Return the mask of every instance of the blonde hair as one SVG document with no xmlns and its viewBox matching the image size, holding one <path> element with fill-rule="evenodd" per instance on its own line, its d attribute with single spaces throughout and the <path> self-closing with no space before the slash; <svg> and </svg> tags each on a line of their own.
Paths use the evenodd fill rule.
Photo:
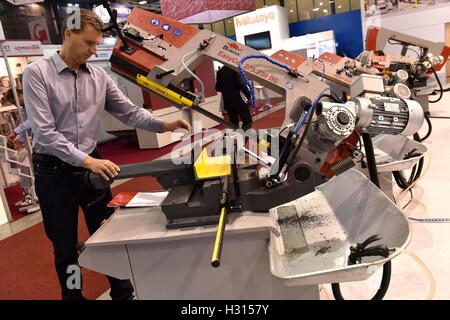
<svg viewBox="0 0 450 320">
<path fill-rule="evenodd" d="M 97 31 L 101 32 L 103 27 L 103 22 L 99 16 L 93 11 L 81 8 L 75 8 L 73 13 L 66 16 L 63 22 L 61 31 L 64 39 L 64 33 L 66 29 L 72 30 L 73 32 L 78 33 L 82 31 L 87 24 L 92 25 Z"/>
</svg>

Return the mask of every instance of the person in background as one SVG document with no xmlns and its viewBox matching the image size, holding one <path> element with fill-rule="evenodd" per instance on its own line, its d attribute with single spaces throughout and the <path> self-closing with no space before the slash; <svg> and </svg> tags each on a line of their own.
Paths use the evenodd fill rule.
<svg viewBox="0 0 450 320">
<path fill-rule="evenodd" d="M 243 81 L 239 73 L 226 66 L 222 66 L 217 73 L 215 90 L 222 93 L 223 102 L 223 106 L 228 115 L 229 121 L 239 127 L 239 122 L 242 121 L 242 129 L 246 130 L 251 128 L 253 121 L 250 113 L 251 95 L 247 87 Z"/>
<path fill-rule="evenodd" d="M 2 99 L 3 101 L 4 96 L 6 93 L 10 88 L 10 80 L 8 76 L 1 76 L 0 79 L 0 99 Z"/>
<path fill-rule="evenodd" d="M 134 104 L 127 98 L 103 69 L 86 63 L 91 56 L 96 53 L 97 47 L 102 41 L 102 20 L 94 12 L 83 9 L 77 9 L 74 14 L 79 15 L 75 21 L 80 21 L 79 26 L 69 22 L 67 17 L 63 23 L 61 33 L 64 39 L 60 50 L 49 58 L 39 60 L 25 67 L 23 75 L 25 106 L 33 133 L 33 163 L 35 175 L 35 189 L 39 200 L 46 234 L 53 246 L 55 264 L 63 300 L 83 300 L 81 281 L 74 281 L 74 277 L 81 274 L 78 267 L 77 234 L 78 210 L 81 205 L 90 235 L 100 227 L 101 223 L 113 213 L 115 209 L 106 207 L 112 198 L 110 189 L 98 191 L 85 185 L 79 175 L 89 171 L 100 174 L 107 181 L 117 176 L 120 169 L 114 162 L 102 159 L 96 147 L 101 118 L 104 110 L 128 125 L 154 132 L 166 132 L 181 128 L 191 131 L 190 125 L 184 120 L 164 121 L 156 117 L 149 111 Z M 107 277 L 111 288 L 110 295 L 113 300 L 132 300 L 134 290 L 130 281 Z"/>
<path fill-rule="evenodd" d="M 24 144 L 26 140 L 26 136 L 25 132 L 31 135 L 31 125 L 29 119 L 25 119 L 23 123 L 19 124 L 8 136 L 8 140 L 15 143 L 19 142 L 20 144 Z M 2 100 L 2 105 L 15 105 L 15 101 L 12 89 L 9 89 L 6 93 Z M 20 105 L 24 107 L 24 101 L 23 90 L 15 88 L 17 93 Z"/>
</svg>

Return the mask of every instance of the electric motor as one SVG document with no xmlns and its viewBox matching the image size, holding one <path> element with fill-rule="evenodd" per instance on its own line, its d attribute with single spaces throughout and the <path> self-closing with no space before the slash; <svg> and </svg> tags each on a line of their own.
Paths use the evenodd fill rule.
<svg viewBox="0 0 450 320">
<path fill-rule="evenodd" d="M 420 104 L 414 100 L 402 99 L 375 95 L 373 96 L 359 97 L 355 99 L 355 103 L 357 118 L 357 122 L 356 127 L 361 127 L 365 131 L 372 134 L 391 134 L 395 135 L 400 134 L 407 136 L 414 134 L 421 128 L 424 120 L 424 113 Z"/>
<path fill-rule="evenodd" d="M 338 103 L 326 102 L 322 102 L 321 105 L 319 119 L 318 130 L 322 136 L 327 139 L 335 141 L 339 141 L 345 138 L 351 134 L 355 128 L 356 121 L 356 117 L 354 113 L 354 109 L 348 108 L 344 105 Z"/>
<path fill-rule="evenodd" d="M 396 83 L 391 89 L 388 94 L 390 95 L 388 96 L 395 97 L 401 99 L 409 99 L 411 96 L 411 91 L 408 86 L 403 83 Z"/>
</svg>

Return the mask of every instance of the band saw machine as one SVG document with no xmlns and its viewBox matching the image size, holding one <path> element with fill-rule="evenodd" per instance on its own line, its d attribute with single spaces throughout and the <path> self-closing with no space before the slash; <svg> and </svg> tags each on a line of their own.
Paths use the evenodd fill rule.
<svg viewBox="0 0 450 320">
<path fill-rule="evenodd" d="M 205 147 L 194 145 L 191 151 L 177 158 L 121 166 L 117 179 L 153 175 L 169 193 L 161 206 L 145 213 L 127 214 L 121 208 L 86 244 L 80 259 L 82 265 L 115 276 L 128 277 L 123 273 L 110 271 L 111 265 L 102 270 L 98 256 L 101 245 L 122 245 L 132 266 L 131 244 L 142 246 L 145 241 L 158 241 L 163 246 L 165 239 L 196 239 L 208 235 L 206 244 L 214 239 L 210 271 L 204 268 L 206 262 L 195 260 L 204 275 L 210 275 L 212 285 L 218 275 L 211 270 L 224 270 L 241 254 L 239 250 L 221 259 L 223 248 L 236 246 L 232 236 L 262 231 L 268 267 L 262 273 L 270 271 L 269 282 L 277 281 L 288 287 L 365 280 L 399 253 L 395 248 L 406 247 L 410 238 L 410 229 L 406 216 L 362 172 L 353 168 L 362 155 L 357 141 L 363 136 L 365 146 L 370 144 L 370 137 L 381 135 L 409 137 L 421 128 L 425 114 L 420 103 L 412 99 L 390 95 L 386 92 L 382 75 L 360 74 L 352 81 L 352 95 L 344 95 L 336 90 L 323 73 L 317 73 L 316 61 L 282 51 L 269 56 L 208 30 L 201 30 L 135 7 L 124 24 L 119 25 L 112 19 L 111 25 L 117 28 L 119 35 L 111 59 L 112 70 L 133 81 L 144 89 L 165 99 L 180 108 L 198 112 L 228 127 L 223 136 Z M 205 59 L 217 61 L 239 72 L 246 83 L 253 80 L 283 96 L 285 100 L 285 117 L 282 127 L 268 130 L 264 137 L 257 136 L 253 141 L 256 149 L 252 151 L 242 133 L 230 123 L 202 108 L 203 96 L 182 89 L 177 85 Z M 243 295 L 252 282 L 248 279 L 229 288 L 230 296 L 224 294 L 210 295 L 206 289 L 193 289 L 185 295 L 159 292 L 163 297 L 233 297 L 237 290 L 243 290 L 238 297 L 259 297 L 255 290 Z M 87 173 L 84 178 L 87 185 L 99 189 L 108 187 L 112 180 L 107 182 L 94 173 Z M 139 276 L 133 271 L 135 286 L 152 278 L 152 286 L 158 287 L 158 280 L 151 276 L 153 271 L 148 269 Z M 140 298 L 158 297 L 158 292 L 140 287 Z M 367 159 L 371 178 L 377 172 L 375 163 Z M 182 291 L 180 285 L 167 280 L 163 285 Z M 195 278 L 196 271 L 179 271 L 182 276 Z M 240 240 L 244 257 L 245 240 Z M 252 158 L 252 164 L 241 160 Z"/>
</svg>

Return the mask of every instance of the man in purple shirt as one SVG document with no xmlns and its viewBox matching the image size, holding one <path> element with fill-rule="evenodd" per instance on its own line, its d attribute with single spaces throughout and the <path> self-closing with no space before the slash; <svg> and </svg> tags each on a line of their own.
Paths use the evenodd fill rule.
<svg viewBox="0 0 450 320">
<path fill-rule="evenodd" d="M 114 210 L 106 206 L 112 198 L 110 190 L 102 193 L 85 186 L 77 174 L 87 170 L 100 174 L 107 180 L 116 176 L 120 168 L 111 161 L 101 159 L 96 149 L 97 137 L 103 109 L 126 124 L 150 131 L 157 132 L 173 131 L 178 128 L 190 129 L 190 125 L 184 120 L 166 122 L 152 115 L 149 111 L 135 105 L 123 94 L 104 70 L 86 63 L 90 56 L 96 53 L 97 46 L 102 40 L 102 20 L 92 11 L 81 9 L 74 13 L 79 15 L 78 26 L 66 19 L 63 24 L 62 32 L 64 40 L 61 50 L 50 58 L 37 61 L 26 68 L 23 76 L 25 104 L 33 135 L 33 160 L 36 190 L 39 199 L 46 233 L 53 245 L 56 269 L 62 292 L 62 299 L 83 299 L 80 282 L 76 278 L 78 267 L 77 236 L 78 210 L 81 205 L 89 231 L 92 235 L 99 227 L 102 221 L 110 216 Z M 112 299 L 128 299 L 132 297 L 133 288 L 129 280 L 120 280 L 109 277 Z"/>
</svg>

